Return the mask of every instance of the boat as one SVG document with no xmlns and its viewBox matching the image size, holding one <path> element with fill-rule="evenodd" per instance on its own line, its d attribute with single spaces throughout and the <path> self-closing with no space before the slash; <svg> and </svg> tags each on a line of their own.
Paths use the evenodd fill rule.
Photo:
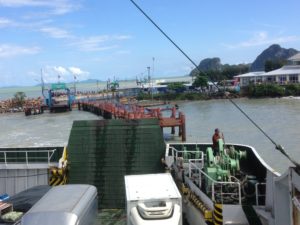
<svg viewBox="0 0 300 225">
<path fill-rule="evenodd" d="M 181 191 L 184 216 L 190 225 L 228 224 L 245 225 L 259 224 L 268 225 L 280 225 L 287 224 L 296 225 L 300 224 L 300 183 L 299 168 L 295 167 L 289 168 L 284 174 L 280 174 L 272 169 L 259 155 L 253 147 L 240 144 L 224 143 L 223 139 L 219 139 L 219 155 L 214 155 L 211 143 L 167 143 L 166 148 L 165 157 L 164 161 Z"/>
<path fill-rule="evenodd" d="M 230 225 L 261 225 L 300 225 L 300 167 L 296 162 L 294 167 L 289 167 L 285 173 L 280 174 L 266 164 L 253 147 L 241 144 L 225 143 L 221 138 L 218 142 L 219 150 L 219 155 L 214 155 L 211 143 L 166 143 L 165 155 L 163 160 L 167 169 L 172 175 L 174 180 L 181 191 L 183 219 L 191 225 Z M 156 202 L 149 204 L 132 199 L 134 203 L 132 208 L 127 208 L 127 219 L 134 224 L 148 224 L 154 222 L 161 224 L 168 224 L 171 215 L 176 207 L 166 198 L 161 205 Z M 95 152 L 101 148 L 95 148 L 97 142 L 85 142 L 85 140 L 91 141 L 91 139 L 83 139 L 82 126 L 80 132 L 73 136 L 79 141 L 76 145 L 84 146 L 82 154 L 77 157 L 88 162 L 89 144 L 94 146 Z M 136 4 L 133 0 L 130 1 L 137 7 L 192 63 L 197 69 L 198 67 Z M 115 180 L 106 180 L 107 190 L 117 186 Z M 90 129 L 92 136 L 99 138 L 101 133 L 96 129 Z M 117 167 L 110 167 L 117 174 L 121 174 Z M 130 143 L 135 145 L 136 140 L 128 138 Z M 110 152 L 113 160 L 117 161 L 116 155 Z M 127 162 L 133 163 L 133 157 L 128 157 Z M 87 163 L 82 167 L 77 167 L 81 170 L 91 163 Z M 154 200 L 161 192 L 151 196 Z M 275 146 L 286 156 L 282 148 Z M 72 161 L 71 171 L 76 168 Z M 100 172 L 92 174 L 98 178 Z M 158 221 L 153 221 L 154 217 L 160 217 Z M 144 183 L 142 178 L 135 182 Z M 159 185 L 160 180 L 152 181 Z M 103 160 L 98 160 L 99 163 L 105 164 Z M 134 185 L 129 191 L 136 190 Z M 126 168 L 126 173 L 133 170 Z M 82 172 L 83 177 L 89 174 Z M 149 216 L 153 211 L 156 215 Z M 102 141 L 103 145 L 109 143 Z M 145 138 L 140 138 L 144 143 Z M 109 135 L 115 135 L 112 131 Z M 178 212 L 174 215 L 178 218 Z M 90 155 L 95 158 L 95 154 Z M 157 213 L 157 209 L 162 210 Z M 118 157 L 121 159 L 126 157 Z"/>
</svg>

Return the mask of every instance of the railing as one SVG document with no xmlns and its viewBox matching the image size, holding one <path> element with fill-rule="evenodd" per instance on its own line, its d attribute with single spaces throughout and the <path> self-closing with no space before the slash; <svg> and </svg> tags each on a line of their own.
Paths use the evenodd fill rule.
<svg viewBox="0 0 300 225">
<path fill-rule="evenodd" d="M 240 205 L 242 202 L 241 184 L 238 179 L 234 177 L 230 177 L 231 181 L 221 182 L 222 181 L 217 181 L 212 178 L 202 170 L 204 165 L 204 154 L 201 150 L 199 156 L 199 151 L 183 150 L 178 150 L 171 146 L 170 145 L 169 150 L 171 153 L 173 158 L 174 156 L 174 161 L 177 165 L 183 163 L 183 167 L 184 171 L 188 169 L 188 177 L 194 180 L 200 190 L 202 186 L 202 176 L 204 176 L 207 183 L 206 184 L 208 192 L 207 195 L 210 191 L 208 190 L 211 189 L 211 197 L 212 201 L 216 201 L 216 195 L 219 195 L 218 199 L 222 204 L 227 196 L 237 201 Z M 194 159 L 188 156 L 195 155 Z M 188 167 L 184 165 L 184 164 L 188 164 Z M 196 157 L 198 153 L 199 157 Z M 232 191 L 228 191 L 229 190 L 234 190 Z M 223 190 L 226 189 L 227 191 Z"/>
<path fill-rule="evenodd" d="M 189 160 L 194 159 L 200 160 L 203 166 L 204 159 L 204 155 L 202 151 L 198 150 L 178 150 L 173 147 L 170 147 L 169 150 L 171 150 L 173 159 L 174 157 L 174 161 L 178 161 L 178 159 L 183 159 L 184 163 L 189 163 Z M 190 157 L 193 156 L 194 156 L 194 158 Z"/>
<path fill-rule="evenodd" d="M 197 171 L 199 171 L 199 182 L 198 187 L 201 188 L 202 184 L 202 176 L 205 176 L 207 182 L 209 180 L 211 182 L 211 186 L 207 183 L 206 184 L 208 188 L 207 191 L 210 187 L 211 189 L 211 195 L 212 201 L 216 201 L 216 195 L 219 195 L 218 199 L 223 205 L 224 201 L 224 200 L 227 196 L 236 201 L 240 204 L 242 203 L 241 184 L 238 180 L 236 182 L 230 181 L 221 182 L 223 181 L 217 181 L 212 178 L 201 169 L 197 168 Z M 235 191 L 224 191 L 224 189 L 230 190 L 231 189 Z M 195 164 L 194 167 L 197 167 Z M 215 190 L 218 188 L 218 191 Z M 235 197 L 236 196 L 235 200 L 233 197 Z"/>
<path fill-rule="evenodd" d="M 4 150 L 0 150 L 0 164 L 4 163 L 6 165 L 16 163 L 26 163 L 26 165 L 28 165 L 34 163 L 48 163 L 48 165 L 50 165 L 50 161 L 56 150 L 57 149 L 52 149 L 50 150 L 10 150 L 8 151 Z"/>
<path fill-rule="evenodd" d="M 261 197 L 265 198 L 266 194 L 265 195 L 266 192 L 265 191 L 263 192 L 264 194 L 260 194 L 259 191 L 259 186 L 263 186 L 266 187 L 266 183 L 256 183 L 255 185 L 255 189 L 256 203 L 257 206 L 262 204 L 259 204 L 259 198 L 263 198 Z"/>
<path fill-rule="evenodd" d="M 204 165 L 203 155 L 203 151 L 202 154 L 202 158 L 200 159 L 189 159 L 189 172 L 188 174 L 189 178 L 195 179 L 196 178 L 198 180 L 195 180 L 198 187 L 201 187 L 202 183 L 201 178 L 202 180 L 201 173 L 202 169 Z"/>
</svg>

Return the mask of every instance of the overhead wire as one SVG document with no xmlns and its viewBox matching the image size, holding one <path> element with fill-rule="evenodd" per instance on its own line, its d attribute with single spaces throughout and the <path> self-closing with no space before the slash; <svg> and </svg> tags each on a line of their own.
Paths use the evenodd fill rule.
<svg viewBox="0 0 300 225">
<path fill-rule="evenodd" d="M 274 144 L 276 149 L 278 150 L 292 162 L 295 166 L 300 167 L 300 164 L 295 161 L 286 153 L 284 149 L 281 145 L 276 143 L 257 123 L 240 107 L 237 103 L 227 96 L 225 95 L 228 100 L 248 119 L 271 143 Z M 142 8 L 133 0 L 129 0 L 151 23 L 171 42 L 189 61 L 193 64 L 198 71 L 199 72 L 201 72 L 197 64 L 186 54 L 184 50 L 180 47 L 163 31 L 158 24 L 154 22 Z M 212 84 L 216 87 L 219 92 L 221 90 L 220 89 L 213 81 Z"/>
</svg>

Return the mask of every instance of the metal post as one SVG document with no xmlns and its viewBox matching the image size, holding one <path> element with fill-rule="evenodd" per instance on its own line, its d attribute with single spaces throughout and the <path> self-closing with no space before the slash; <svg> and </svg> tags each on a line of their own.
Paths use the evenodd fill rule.
<svg viewBox="0 0 300 225">
<path fill-rule="evenodd" d="M 215 193 L 214 186 L 214 182 L 212 182 L 212 201 L 215 202 Z"/>
<path fill-rule="evenodd" d="M 192 172 L 190 160 L 189 161 L 189 178 L 191 178 L 191 172 Z"/>
<path fill-rule="evenodd" d="M 147 67 L 148 73 L 148 80 L 149 86 L 150 88 L 150 83 L 151 79 L 150 74 L 150 66 Z"/>
<path fill-rule="evenodd" d="M 153 56 L 152 61 L 153 61 L 152 66 L 152 78 L 154 75 L 154 64 L 155 58 Z"/>
<path fill-rule="evenodd" d="M 153 102 L 153 96 L 152 85 L 150 73 L 150 66 L 147 67 L 148 73 L 148 81 L 149 85 L 148 89 L 150 89 L 150 92 L 149 92 L 151 95 L 151 99 Z"/>
<path fill-rule="evenodd" d="M 185 115 L 183 114 L 181 114 L 181 120 L 182 134 L 182 141 L 186 141 L 186 134 L 185 119 Z"/>
<path fill-rule="evenodd" d="M 6 166 L 7 164 L 7 159 L 6 152 L 4 152 L 4 160 Z"/>
<path fill-rule="evenodd" d="M 152 79 L 154 76 L 154 62 L 155 58 L 153 56 L 152 61 L 153 59 L 152 72 Z M 151 82 L 151 98 L 153 102 L 153 82 Z"/>
<path fill-rule="evenodd" d="M 201 180 L 202 176 L 201 169 L 198 168 L 199 178 L 199 187 L 201 190 L 202 182 L 202 178 Z"/>
<path fill-rule="evenodd" d="M 76 76 L 74 74 L 74 94 L 76 97 Z"/>
<path fill-rule="evenodd" d="M 239 197 L 239 204 L 241 205 L 242 204 L 241 201 L 241 190 L 240 183 L 238 183 Z"/>
</svg>

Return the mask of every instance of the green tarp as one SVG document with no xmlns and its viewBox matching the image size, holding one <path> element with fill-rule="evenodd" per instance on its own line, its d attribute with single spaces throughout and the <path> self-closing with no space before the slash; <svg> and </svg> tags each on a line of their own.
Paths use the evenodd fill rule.
<svg viewBox="0 0 300 225">
<path fill-rule="evenodd" d="M 125 207 L 125 198 L 124 175 L 152 173 L 162 173 L 164 169 L 160 159 L 164 156 L 165 147 L 162 130 L 157 119 L 143 119 L 141 120 L 106 120 L 84 121 L 74 121 L 68 144 L 68 158 L 70 167 L 69 174 L 69 183 L 82 183 L 95 185 L 98 189 L 99 201 L 99 208 L 113 209 Z"/>
</svg>

